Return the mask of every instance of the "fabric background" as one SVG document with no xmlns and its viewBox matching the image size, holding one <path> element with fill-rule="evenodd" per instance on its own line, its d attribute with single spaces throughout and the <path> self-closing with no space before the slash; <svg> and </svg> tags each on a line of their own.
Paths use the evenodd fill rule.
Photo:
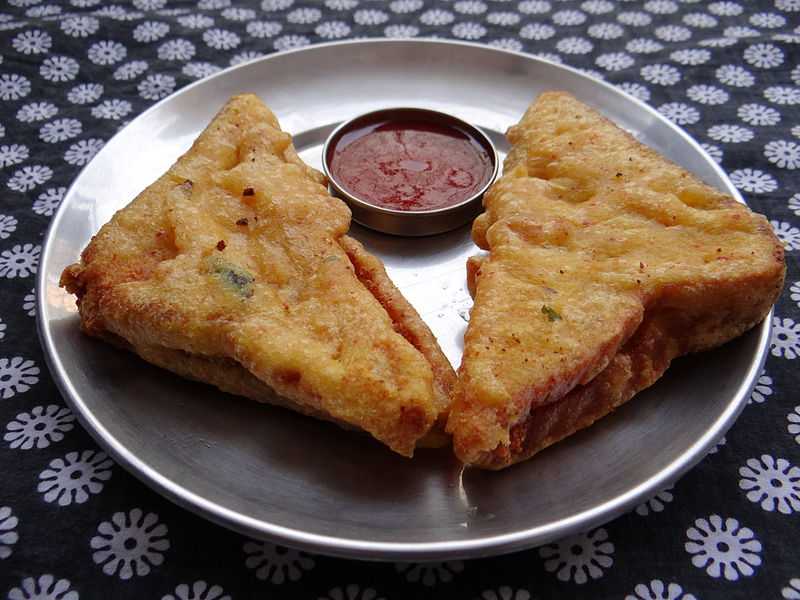
<svg viewBox="0 0 800 600">
<path fill-rule="evenodd" d="M 0 594 L 11 599 L 178 598 L 184 600 L 327 598 L 334 600 L 433 598 L 524 600 L 532 598 L 800 598 L 800 399 L 798 395 L 800 343 L 800 184 L 800 0 L 749 1 L 465 0 L 324 1 L 142 0 L 112 4 L 98 0 L 8 0 L 0 5 L 0 494 Z M 686 476 L 630 513 L 598 529 L 544 547 L 493 559 L 420 565 L 366 563 L 311 556 L 245 538 L 204 521 L 166 501 L 114 464 L 76 423 L 48 375 L 35 332 L 33 288 L 44 231 L 71 180 L 114 133 L 150 105 L 183 86 L 226 67 L 265 54 L 329 40 L 377 36 L 458 38 L 534 54 L 584 69 L 650 103 L 698 139 L 727 172 L 755 210 L 767 214 L 787 250 L 788 284 L 776 308 L 770 356 L 749 404 L 721 444 Z"/>
</svg>

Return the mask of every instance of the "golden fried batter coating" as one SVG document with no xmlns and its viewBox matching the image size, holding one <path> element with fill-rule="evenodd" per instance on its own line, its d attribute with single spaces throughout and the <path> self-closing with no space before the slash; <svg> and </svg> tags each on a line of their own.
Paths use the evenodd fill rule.
<svg viewBox="0 0 800 600">
<path fill-rule="evenodd" d="M 274 115 L 255 95 L 232 97 L 183 157 L 100 230 L 82 254 L 81 262 L 65 269 L 61 284 L 77 296 L 83 330 L 90 335 L 122 342 L 145 359 L 176 372 L 261 401 L 282 404 L 368 432 L 400 454 L 411 455 L 418 440 L 429 432 L 446 408 L 454 375 L 428 329 L 388 279 L 379 261 L 345 236 L 350 224 L 350 209 L 327 193 L 322 175 L 301 162 Z"/>
<path fill-rule="evenodd" d="M 457 455 L 464 462 L 488 468 L 502 468 L 525 458 L 590 424 L 656 381 L 676 356 L 715 347 L 742 334 L 762 320 L 778 296 L 784 280 L 783 249 L 764 218 L 657 154 L 567 93 L 542 93 L 507 135 L 512 147 L 504 166 L 505 174 L 485 196 L 485 213 L 475 220 L 472 237 L 490 254 L 468 265 L 475 301 L 465 339 L 465 349 L 448 424 Z"/>
</svg>

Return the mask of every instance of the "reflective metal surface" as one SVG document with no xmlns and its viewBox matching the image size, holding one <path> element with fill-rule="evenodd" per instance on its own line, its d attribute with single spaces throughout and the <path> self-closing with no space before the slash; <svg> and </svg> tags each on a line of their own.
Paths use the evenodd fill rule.
<svg viewBox="0 0 800 600">
<path fill-rule="evenodd" d="M 500 169 L 500 160 L 495 147 L 488 135 L 472 124 L 442 112 L 417 108 L 389 108 L 367 113 L 343 122 L 327 137 L 322 150 L 322 169 L 329 180 L 332 192 L 346 202 L 351 209 L 353 221 L 379 232 L 407 236 L 426 236 L 448 232 L 472 221 L 482 210 L 481 202 L 484 194 L 497 177 Z M 335 177 L 330 168 L 335 148 L 344 135 L 360 128 L 366 123 L 370 124 L 380 121 L 404 122 L 417 120 L 451 127 L 465 132 L 482 147 L 491 162 L 491 168 L 488 179 L 474 194 L 455 205 L 429 210 L 397 210 L 378 206 L 349 192 Z"/>
<path fill-rule="evenodd" d="M 164 495 L 207 518 L 247 534 L 322 553 L 371 559 L 415 560 L 492 555 L 528 547 L 607 521 L 671 482 L 701 458 L 732 423 L 745 401 L 768 347 L 768 322 L 715 352 L 679 360 L 659 383 L 606 419 L 522 464 L 499 473 L 465 470 L 445 451 L 420 451 L 413 461 L 396 456 L 367 438 L 324 423 L 220 393 L 210 387 L 185 381 L 79 333 L 74 299 L 57 287 L 61 269 L 76 259 L 94 232 L 183 152 L 230 94 L 255 91 L 271 106 L 307 161 L 319 168 L 322 142 L 340 121 L 371 110 L 403 104 L 443 110 L 484 128 L 502 153 L 506 146 L 500 133 L 517 120 L 535 95 L 544 89 L 566 89 L 715 186 L 738 196 L 717 165 L 688 137 L 648 107 L 578 72 L 522 55 L 467 44 L 435 41 L 373 41 L 325 45 L 273 56 L 226 71 L 187 88 L 146 112 L 108 143 L 74 183 L 53 220 L 42 258 L 38 287 L 40 333 L 52 373 L 83 424 L 121 464 Z M 465 287 L 464 260 L 475 251 L 466 226 L 447 234 L 426 238 L 396 238 L 354 226 L 353 234 L 384 259 L 391 276 L 434 331 L 450 361 L 458 365 L 469 300 Z"/>
</svg>

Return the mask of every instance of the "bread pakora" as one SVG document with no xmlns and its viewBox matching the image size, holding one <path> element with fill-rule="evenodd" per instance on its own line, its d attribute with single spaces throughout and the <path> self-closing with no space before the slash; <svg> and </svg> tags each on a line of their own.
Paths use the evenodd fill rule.
<svg viewBox="0 0 800 600">
<path fill-rule="evenodd" d="M 213 384 L 225 391 L 282 406 L 368 432 L 400 454 L 411 455 L 417 443 L 443 421 L 455 375 L 428 328 L 388 278 L 381 262 L 347 235 L 351 213 L 344 203 L 328 195 L 323 175 L 301 162 L 287 133 L 283 132 L 271 111 L 254 95 L 233 96 L 184 155 L 167 172 L 104 225 L 82 254 L 80 262 L 64 270 L 60 284 L 76 295 L 83 331 L 134 351 L 148 361 L 189 378 Z"/>
<path fill-rule="evenodd" d="M 567 93 L 542 93 L 507 135 L 512 147 L 504 165 L 504 175 L 485 196 L 485 212 L 474 221 L 473 239 L 488 255 L 471 259 L 467 270 L 475 301 L 465 338 L 465 348 L 447 428 L 452 433 L 455 452 L 463 462 L 494 470 L 516 463 L 601 418 L 658 379 L 676 356 L 714 348 L 746 332 L 766 316 L 782 288 L 785 270 L 782 247 L 766 219 L 656 153 Z"/>
</svg>

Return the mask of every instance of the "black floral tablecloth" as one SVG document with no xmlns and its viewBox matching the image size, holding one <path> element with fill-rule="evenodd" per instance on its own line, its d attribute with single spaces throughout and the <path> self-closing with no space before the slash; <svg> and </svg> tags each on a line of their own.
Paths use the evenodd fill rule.
<svg viewBox="0 0 800 600">
<path fill-rule="evenodd" d="M 509 600 L 556 598 L 685 599 L 754 597 L 800 599 L 800 269 L 800 1 L 605 0 L 311 1 L 297 0 L 118 0 L 5 0 L 0 11 L 0 594 L 12 600 L 143 599 L 217 600 L 297 598 L 343 600 L 422 598 Z M 612 523 L 544 547 L 493 559 L 422 564 L 363 563 L 316 556 L 244 538 L 197 518 L 158 496 L 113 463 L 76 422 L 48 375 L 35 332 L 34 282 L 45 228 L 75 175 L 119 128 L 160 98 L 217 70 L 266 54 L 330 40 L 376 36 L 454 38 L 537 55 L 586 70 L 649 103 L 695 136 L 723 167 L 754 209 L 767 214 L 787 251 L 788 281 L 775 313 L 770 356 L 741 418 L 704 461 L 679 481 Z"/>
</svg>

